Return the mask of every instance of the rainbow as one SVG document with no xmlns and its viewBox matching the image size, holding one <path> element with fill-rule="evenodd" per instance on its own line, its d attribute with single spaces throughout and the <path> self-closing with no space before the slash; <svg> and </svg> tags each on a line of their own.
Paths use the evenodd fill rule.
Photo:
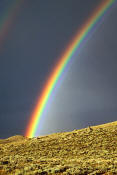
<svg viewBox="0 0 117 175">
<path fill-rule="evenodd" d="M 54 68 L 47 80 L 39 98 L 36 106 L 30 118 L 30 120 L 26 129 L 26 133 L 25 134 L 26 136 L 31 138 L 35 136 L 36 131 L 39 125 L 40 119 L 43 115 L 46 109 L 50 98 L 51 98 L 55 88 L 58 82 L 63 74 L 66 67 L 71 62 L 69 61 L 73 58 L 73 54 L 77 51 L 75 50 L 80 49 L 80 46 L 93 27 L 99 22 L 100 22 L 100 20 L 110 8 L 115 1 L 116 0 L 103 0 L 102 2 L 88 19 L 81 27 L 80 29 L 70 43 L 65 51 L 62 55 L 57 63 Z"/>
<path fill-rule="evenodd" d="M 11 0 L 13 1 L 9 2 L 8 3 L 6 10 L 4 10 L 4 12 L 0 18 L 0 49 L 2 49 L 2 47 L 6 37 L 7 37 L 8 31 L 10 30 L 10 26 L 11 26 L 16 16 L 21 4 L 23 1 L 24 0 Z"/>
</svg>

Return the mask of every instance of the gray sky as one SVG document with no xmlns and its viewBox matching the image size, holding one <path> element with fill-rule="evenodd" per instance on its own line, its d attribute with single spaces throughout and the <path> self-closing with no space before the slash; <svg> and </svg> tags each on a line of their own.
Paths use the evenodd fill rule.
<svg viewBox="0 0 117 175">
<path fill-rule="evenodd" d="M 0 53 L 0 138 L 5 138 L 13 135 L 20 134 L 24 135 L 31 113 L 35 106 L 36 100 L 44 84 L 45 80 L 59 57 L 81 25 L 85 22 L 90 14 L 96 7 L 99 3 L 99 0 L 55 0 L 39 0 L 32 1 L 30 0 L 26 0 L 22 4 L 11 25 L 4 39 Z M 81 128 L 90 125 L 95 125 L 117 120 L 117 77 L 116 79 L 117 71 L 117 48 L 116 50 L 117 42 L 116 32 L 117 30 L 117 6 L 114 6 L 108 13 L 103 22 L 90 37 L 88 41 L 84 44 L 82 49 L 76 54 L 72 63 L 54 97 L 49 109 L 46 114 L 41 120 L 39 128 L 37 131 L 36 135 L 51 134 L 49 133 L 64 131 L 68 131 Z M 8 0 L 2 0 L 0 3 L 0 19 L 4 16 L 6 10 L 9 2 Z"/>
</svg>

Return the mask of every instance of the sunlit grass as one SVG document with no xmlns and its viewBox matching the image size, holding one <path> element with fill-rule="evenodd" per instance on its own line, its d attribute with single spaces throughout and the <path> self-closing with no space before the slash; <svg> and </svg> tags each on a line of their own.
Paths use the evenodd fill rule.
<svg viewBox="0 0 117 175">
<path fill-rule="evenodd" d="M 15 136 L 4 140 L 0 140 L 0 174 L 13 174 L 17 175 L 26 174 L 24 175 L 41 174 L 72 174 L 88 174 L 92 175 L 97 174 L 103 174 L 108 175 L 117 174 L 117 122 L 115 122 L 93 127 L 89 127 L 81 130 L 75 130 L 71 132 L 59 133 L 54 134 L 46 136 L 29 139 L 21 136 Z"/>
</svg>

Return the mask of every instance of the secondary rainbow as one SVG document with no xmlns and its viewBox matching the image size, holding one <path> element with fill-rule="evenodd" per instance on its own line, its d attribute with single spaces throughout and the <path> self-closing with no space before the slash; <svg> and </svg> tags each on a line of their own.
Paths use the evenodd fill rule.
<svg viewBox="0 0 117 175">
<path fill-rule="evenodd" d="M 73 54 L 74 54 L 76 50 L 80 49 L 80 46 L 83 41 L 91 30 L 100 20 L 110 8 L 115 1 L 116 0 L 103 0 L 102 2 L 88 19 L 81 27 L 78 31 L 77 33 L 68 46 L 65 51 L 62 55 L 57 63 L 54 68 L 47 80 L 38 100 L 37 104 L 30 118 L 29 122 L 27 126 L 25 135 L 30 138 L 34 137 L 37 129 L 39 126 L 40 119 L 43 115 L 43 114 L 46 109 L 48 103 L 56 86 L 66 67 L 69 63 L 72 58 L 73 58 Z"/>
<path fill-rule="evenodd" d="M 10 26 L 11 28 L 13 22 L 17 15 L 17 13 L 20 7 L 23 2 L 23 0 L 13 0 L 10 2 L 9 0 L 8 4 L 6 4 L 7 6 L 3 13 L 1 14 L 0 19 L 0 49 L 1 49 L 5 41 L 6 38 L 7 40 L 7 35 L 10 29 Z"/>
</svg>

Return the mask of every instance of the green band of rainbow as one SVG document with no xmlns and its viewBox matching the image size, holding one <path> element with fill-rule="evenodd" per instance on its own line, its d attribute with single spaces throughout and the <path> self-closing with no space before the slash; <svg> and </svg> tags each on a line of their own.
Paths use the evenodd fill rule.
<svg viewBox="0 0 117 175">
<path fill-rule="evenodd" d="M 43 114 L 46 109 L 47 104 L 51 96 L 56 85 L 69 62 L 73 57 L 73 55 L 78 48 L 80 48 L 80 46 L 83 41 L 91 30 L 95 25 L 102 17 L 112 5 L 115 1 L 116 0 L 103 0 L 102 2 L 91 16 L 84 24 L 80 29 L 73 39 L 70 43 L 66 50 L 60 58 L 49 77 L 47 81 L 43 90 L 42 91 L 37 104 L 32 115 L 31 116 L 30 120 L 26 129 L 26 131 L 25 135 L 28 137 L 34 137 L 37 129 L 39 126 L 40 119 L 43 115 Z"/>
</svg>

